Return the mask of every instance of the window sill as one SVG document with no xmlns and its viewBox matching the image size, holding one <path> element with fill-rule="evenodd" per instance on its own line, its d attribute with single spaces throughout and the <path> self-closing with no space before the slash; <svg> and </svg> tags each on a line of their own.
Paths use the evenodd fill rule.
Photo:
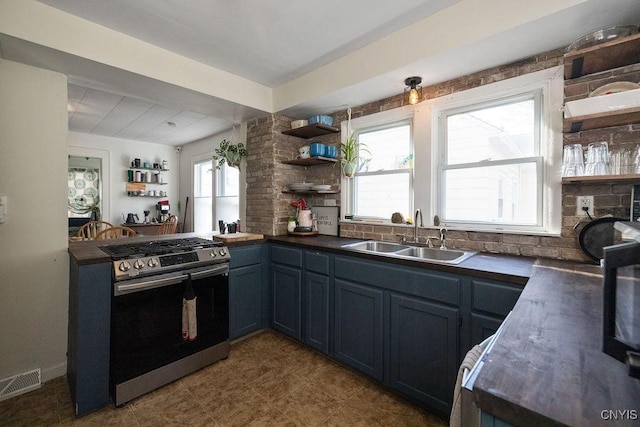
<svg viewBox="0 0 640 427">
<path fill-rule="evenodd" d="M 458 227 L 451 225 L 443 224 L 439 226 L 429 225 L 418 227 L 419 229 L 434 230 L 440 230 L 441 228 L 445 228 L 449 231 L 472 232 L 494 234 L 524 235 L 546 237 L 561 237 L 560 232 L 541 231 L 529 230 L 502 230 L 482 228 L 466 227 Z M 414 228 L 414 224 L 403 224 L 393 223 L 388 220 L 346 220 L 342 219 L 339 223 L 342 225 L 363 225 L 384 226 L 399 227 L 412 229 Z"/>
</svg>

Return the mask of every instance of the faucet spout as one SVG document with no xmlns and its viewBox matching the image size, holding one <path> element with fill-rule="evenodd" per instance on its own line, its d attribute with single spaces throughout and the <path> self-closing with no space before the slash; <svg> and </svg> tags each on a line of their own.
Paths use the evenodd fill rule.
<svg viewBox="0 0 640 427">
<path fill-rule="evenodd" d="M 440 231 L 440 236 L 441 244 L 440 249 L 445 250 L 447 249 L 446 244 L 446 239 L 447 229 L 445 228 L 441 228 Z"/>
<path fill-rule="evenodd" d="M 414 243 L 418 243 L 418 215 L 420 218 L 420 227 L 423 227 L 423 220 L 422 213 L 420 209 L 417 209 L 414 216 Z"/>
</svg>

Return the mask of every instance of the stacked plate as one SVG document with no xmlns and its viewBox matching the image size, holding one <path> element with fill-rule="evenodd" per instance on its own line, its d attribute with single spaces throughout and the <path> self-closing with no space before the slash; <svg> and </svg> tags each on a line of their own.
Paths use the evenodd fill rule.
<svg viewBox="0 0 640 427">
<path fill-rule="evenodd" d="M 306 191 L 311 190 L 314 185 L 314 183 L 291 183 L 293 184 L 289 184 L 289 187 L 290 191 Z"/>
<path fill-rule="evenodd" d="M 310 188 L 313 190 L 318 191 L 328 191 L 331 189 L 331 185 L 314 185 Z"/>
</svg>

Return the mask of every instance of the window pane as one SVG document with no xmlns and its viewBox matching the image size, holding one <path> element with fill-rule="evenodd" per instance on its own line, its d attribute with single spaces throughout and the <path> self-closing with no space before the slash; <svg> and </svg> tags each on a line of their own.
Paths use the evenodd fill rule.
<svg viewBox="0 0 640 427">
<path fill-rule="evenodd" d="M 358 216 L 375 217 L 389 219 L 394 212 L 400 212 L 407 217 L 410 212 L 410 173 L 399 173 L 397 174 L 374 175 L 368 176 L 358 176 L 355 178 L 356 198 L 356 212 Z"/>
<path fill-rule="evenodd" d="M 194 165 L 194 197 L 212 197 L 212 160 L 207 161 L 201 162 Z"/>
<path fill-rule="evenodd" d="M 218 189 L 217 196 L 239 196 L 239 169 L 230 167 L 225 163 L 222 169 L 218 170 Z"/>
<path fill-rule="evenodd" d="M 519 164 L 483 167 L 447 170 L 444 171 L 444 186 L 445 192 L 444 199 L 445 209 L 444 220 L 532 225 L 537 225 L 538 176 L 536 163 Z"/>
<path fill-rule="evenodd" d="M 448 115 L 446 124 L 447 134 L 446 138 L 447 148 L 446 152 L 448 164 L 474 163 L 482 160 L 500 160 L 514 158 L 530 157 L 537 155 L 535 151 L 535 102 L 533 98 L 527 100 L 455 114 Z"/>
<path fill-rule="evenodd" d="M 212 169 L 213 165 L 211 160 L 200 162 L 194 165 L 194 222 L 194 232 L 209 232 L 213 230 L 212 226 L 213 222 L 213 190 L 213 178 Z"/>
<path fill-rule="evenodd" d="M 411 146 L 411 128 L 409 124 L 404 124 L 399 126 L 378 130 L 360 132 L 358 136 L 360 142 L 365 144 L 370 153 L 361 153 L 362 157 L 368 160 L 360 170 L 360 172 L 370 172 L 388 170 L 413 168 L 413 160 Z"/>
</svg>

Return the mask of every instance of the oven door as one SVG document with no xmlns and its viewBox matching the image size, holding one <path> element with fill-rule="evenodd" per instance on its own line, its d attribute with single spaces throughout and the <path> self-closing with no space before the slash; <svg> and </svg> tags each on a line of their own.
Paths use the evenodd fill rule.
<svg viewBox="0 0 640 427">
<path fill-rule="evenodd" d="M 228 341 L 229 333 L 228 290 L 228 263 L 224 263 L 180 272 L 124 281 L 115 283 L 112 301 L 111 329 L 111 381 L 114 386 L 165 366 L 223 342 Z M 183 340 L 182 335 L 183 296 L 189 274 L 196 297 L 197 337 L 194 341 Z"/>
</svg>

